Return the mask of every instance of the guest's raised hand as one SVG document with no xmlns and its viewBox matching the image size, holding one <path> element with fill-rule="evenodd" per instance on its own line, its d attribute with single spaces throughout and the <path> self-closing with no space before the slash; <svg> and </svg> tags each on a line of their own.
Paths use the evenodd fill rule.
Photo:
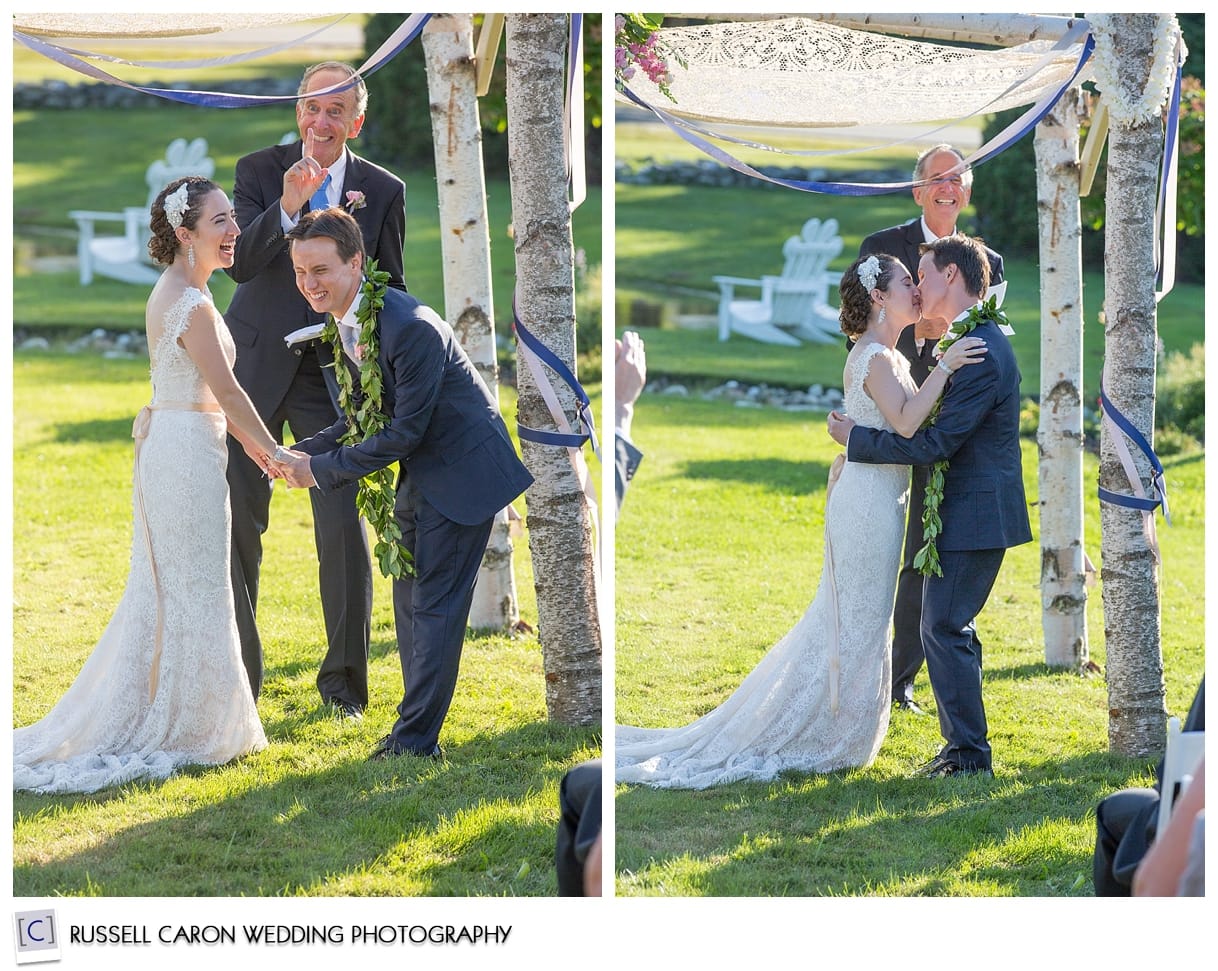
<svg viewBox="0 0 1218 971">
<path fill-rule="evenodd" d="M 314 156 L 314 131 L 312 127 L 307 130 L 304 140 L 301 159 L 288 168 L 284 173 L 281 205 L 285 213 L 292 217 L 301 210 L 324 180 L 328 170 L 320 164 Z"/>
<path fill-rule="evenodd" d="M 943 365 L 954 372 L 965 365 L 980 363 L 988 351 L 988 347 L 982 338 L 971 336 L 966 336 L 957 340 L 943 353 L 942 360 Z"/>
</svg>

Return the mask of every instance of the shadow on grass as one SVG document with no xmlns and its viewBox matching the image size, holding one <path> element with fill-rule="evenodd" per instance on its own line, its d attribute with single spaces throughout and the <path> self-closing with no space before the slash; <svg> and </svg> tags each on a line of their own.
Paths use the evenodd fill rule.
<svg viewBox="0 0 1218 971">
<path fill-rule="evenodd" d="M 49 441 L 57 444 L 108 443 L 132 440 L 132 425 L 136 414 L 129 417 L 114 419 L 99 419 L 75 422 L 67 422 L 56 425 Z"/>
<path fill-rule="evenodd" d="M 762 486 L 772 491 L 794 495 L 807 495 L 824 492 L 830 465 L 823 462 L 806 460 L 802 461 L 772 458 L 736 459 L 698 460 L 683 463 L 671 478 L 678 481 L 684 479 L 712 479 L 724 482 L 738 482 Z"/>
<path fill-rule="evenodd" d="M 264 686 L 276 683 L 288 684 L 302 676 L 310 677 L 316 675 L 326 650 L 325 630 L 318 626 L 316 656 L 271 664 L 264 647 L 264 669 L 263 680 Z M 369 666 L 390 655 L 398 655 L 396 639 L 385 638 L 383 639 L 372 639 L 369 646 L 368 660 Z M 472 636 L 467 636 L 466 645 L 472 642 Z"/>
<path fill-rule="evenodd" d="M 90 814 L 98 808 L 126 812 L 121 803 L 151 795 L 177 807 L 169 816 L 137 823 L 92 846 L 59 859 L 14 865 L 14 893 L 20 896 L 103 894 L 110 896 L 261 895 L 555 895 L 553 859 L 559 780 L 590 745 L 591 731 L 537 723 L 451 746 L 444 761 L 403 757 L 382 762 L 367 762 L 365 745 L 345 742 L 331 748 L 332 764 L 315 771 L 300 770 L 296 751 L 273 732 L 269 749 L 229 767 L 191 769 L 162 784 L 137 784 L 91 796 L 44 797 L 15 793 L 14 819 L 47 813 Z M 200 780 L 228 792 L 216 798 L 192 798 Z M 264 777 L 272 772 L 280 777 L 267 785 Z M 536 799 L 547 796 L 540 812 Z"/>
<path fill-rule="evenodd" d="M 618 791 L 615 808 L 619 879 L 624 871 L 641 872 L 640 891 L 648 894 L 668 870 L 697 886 L 700 896 L 848 895 L 929 896 L 961 893 L 961 888 L 976 882 L 979 894 L 1017 896 L 1083 896 L 1091 894 L 1091 848 L 1063 839 L 1061 829 L 1081 826 L 1094 832 L 1093 813 L 1097 802 L 1145 770 L 1142 762 L 1093 753 L 1035 766 L 1012 767 L 993 779 L 974 777 L 943 779 L 877 778 L 868 770 L 813 776 L 784 775 L 771 784 L 740 783 L 700 792 L 657 792 L 640 786 Z M 647 823 L 662 817 L 663 827 Z"/>
</svg>

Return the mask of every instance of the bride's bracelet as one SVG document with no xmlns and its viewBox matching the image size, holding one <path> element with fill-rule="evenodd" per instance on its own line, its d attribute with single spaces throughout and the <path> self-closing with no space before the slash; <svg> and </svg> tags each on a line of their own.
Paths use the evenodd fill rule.
<svg viewBox="0 0 1218 971">
<path fill-rule="evenodd" d="M 940 358 L 937 364 L 937 368 L 941 370 L 950 378 L 954 372 L 951 368 L 947 366 L 944 359 Z"/>
<path fill-rule="evenodd" d="M 284 446 L 280 444 L 276 448 L 273 454 L 273 460 L 278 463 L 284 463 L 290 460 L 290 456 L 288 451 Z"/>
</svg>

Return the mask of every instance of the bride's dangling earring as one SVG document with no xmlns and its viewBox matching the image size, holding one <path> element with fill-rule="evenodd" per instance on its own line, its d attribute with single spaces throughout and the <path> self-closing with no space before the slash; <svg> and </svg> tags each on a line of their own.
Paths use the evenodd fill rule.
<svg viewBox="0 0 1218 971">
<path fill-rule="evenodd" d="M 886 317 L 886 307 L 881 306 L 877 319 L 877 325 L 883 325 Z"/>
<path fill-rule="evenodd" d="M 187 253 L 187 262 L 190 268 L 194 268 L 196 264 L 195 251 L 194 253 L 193 242 L 189 246 Z"/>
</svg>

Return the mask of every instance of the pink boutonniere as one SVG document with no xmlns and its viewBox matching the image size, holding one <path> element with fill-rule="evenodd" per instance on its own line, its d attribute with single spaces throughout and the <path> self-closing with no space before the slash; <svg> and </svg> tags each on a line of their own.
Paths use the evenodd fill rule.
<svg viewBox="0 0 1218 971">
<path fill-rule="evenodd" d="M 345 192 L 346 202 L 345 207 L 348 212 L 351 213 L 366 206 L 366 198 L 364 192 L 353 190 Z"/>
</svg>

